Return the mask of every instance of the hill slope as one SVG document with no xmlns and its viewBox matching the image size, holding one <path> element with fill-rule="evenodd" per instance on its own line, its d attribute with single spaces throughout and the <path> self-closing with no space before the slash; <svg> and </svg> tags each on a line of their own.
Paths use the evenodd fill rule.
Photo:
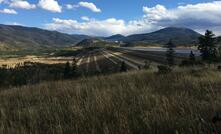
<svg viewBox="0 0 221 134">
<path fill-rule="evenodd" d="M 96 47 L 103 46 L 107 43 L 105 41 L 99 38 L 91 38 L 89 39 L 85 39 L 76 44 L 76 46 L 87 47 Z"/>
<path fill-rule="evenodd" d="M 167 43 L 171 38 L 175 44 L 178 45 L 184 45 L 195 44 L 193 43 L 197 42 L 198 38 L 200 35 L 200 34 L 190 29 L 185 28 L 167 27 L 169 28 L 162 29 L 158 31 L 150 33 L 144 34 L 139 34 L 131 35 L 123 39 L 123 41 L 128 42 L 143 42 L 152 43 L 163 44 Z"/>
<path fill-rule="evenodd" d="M 47 82 L 39 85 L 27 86 L 20 88 L 15 88 L 12 90 L 4 90 L 0 92 L 0 104 L 1 116 L 0 120 L 2 125 L 1 132 L 10 134 L 18 132 L 23 133 L 79 133 L 83 134 L 96 133 L 112 133 L 116 134 L 133 133 L 157 133 L 161 134 L 170 133 L 184 133 L 186 134 L 211 133 L 213 129 L 211 120 L 217 110 L 221 109 L 221 91 L 217 88 L 221 86 L 221 73 L 208 71 L 202 72 L 197 71 L 193 74 L 191 70 L 177 73 L 176 72 L 164 75 L 158 75 L 155 73 L 140 71 L 107 76 L 92 77 L 74 81 Z"/>
<path fill-rule="evenodd" d="M 104 40 L 111 41 L 119 41 L 124 39 L 126 37 L 120 34 L 115 34 L 117 35 L 113 35 L 109 37 L 104 38 Z"/>
<path fill-rule="evenodd" d="M 0 25 L 0 46 L 8 48 L 23 49 L 29 49 L 43 47 L 57 47 L 73 45 L 82 40 L 90 37 L 83 35 L 72 35 L 61 33 L 55 31 L 51 31 L 43 30 L 38 28 L 34 28 L 19 26 L 4 25 Z"/>
</svg>

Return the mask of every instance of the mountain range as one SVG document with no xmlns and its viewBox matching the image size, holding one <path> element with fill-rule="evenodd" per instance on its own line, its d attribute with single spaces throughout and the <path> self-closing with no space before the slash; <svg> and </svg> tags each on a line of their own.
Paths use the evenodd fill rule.
<svg viewBox="0 0 221 134">
<path fill-rule="evenodd" d="M 50 31 L 37 28 L 20 26 L 8 25 L 4 25 L 0 24 L 0 50 L 7 50 L 13 49 L 18 50 L 27 49 L 40 48 L 61 47 L 72 46 L 76 45 L 80 42 L 85 42 L 82 44 L 87 45 L 87 42 L 93 42 L 93 40 L 105 42 L 115 42 L 119 41 L 128 43 L 132 43 L 136 44 L 137 43 L 160 44 L 162 45 L 167 43 L 171 38 L 176 45 L 192 45 L 197 43 L 198 39 L 201 35 L 193 30 L 186 28 L 173 27 L 169 27 L 150 33 L 141 34 L 137 34 L 125 36 L 119 34 L 108 37 L 94 37 L 86 35 L 74 35 L 62 33 L 55 31 Z"/>
<path fill-rule="evenodd" d="M 103 39 L 107 41 L 121 41 L 126 37 L 120 34 L 115 34 L 117 35 L 113 35 L 109 37 L 104 37 Z"/>
<path fill-rule="evenodd" d="M 0 23 L 0 47 L 3 49 L 19 49 L 17 50 L 24 49 L 42 48 L 55 47 L 61 47 L 74 45 L 79 42 L 83 40 L 83 39 L 90 38 L 89 36 L 85 35 L 71 35 L 62 33 L 55 31 L 50 31 L 37 28 L 28 27 L 9 25 L 1 25 Z"/>
<path fill-rule="evenodd" d="M 122 39 L 124 40 L 121 41 L 130 42 L 144 42 L 148 43 L 163 44 L 167 43 L 171 38 L 173 42 L 173 43 L 177 45 L 184 45 L 195 44 L 198 40 L 199 36 L 201 36 L 201 35 L 193 30 L 186 28 L 169 27 L 151 33 L 141 34 L 137 34 L 128 36 Z"/>
</svg>

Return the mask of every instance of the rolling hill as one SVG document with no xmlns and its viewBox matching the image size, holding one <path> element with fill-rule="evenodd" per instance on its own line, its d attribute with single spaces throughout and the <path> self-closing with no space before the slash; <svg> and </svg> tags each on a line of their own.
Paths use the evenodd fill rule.
<svg viewBox="0 0 221 134">
<path fill-rule="evenodd" d="M 58 31 L 52 31 L 44 30 L 37 28 L 26 27 L 20 26 L 4 25 L 0 25 L 0 45 L 1 49 L 8 49 L 8 50 L 12 49 L 16 49 L 20 50 L 26 49 L 41 48 L 56 47 L 60 47 L 74 45 L 81 41 L 82 40 L 91 37 L 84 35 L 72 35 L 56 32 Z"/>
<path fill-rule="evenodd" d="M 120 34 L 115 34 L 117 35 L 113 35 L 109 37 L 103 38 L 104 40 L 109 41 L 119 41 L 124 39 L 126 37 Z"/>
<path fill-rule="evenodd" d="M 119 46 L 119 43 L 114 41 L 113 39 L 113 41 L 109 41 L 105 40 L 102 38 L 94 38 L 96 37 L 92 38 L 92 37 L 89 39 L 85 39 L 76 44 L 75 46 L 86 47 L 97 47 L 112 46 Z"/>
<path fill-rule="evenodd" d="M 178 45 L 187 45 L 196 43 L 198 40 L 198 36 L 199 38 L 200 34 L 190 29 L 185 28 L 169 27 L 151 33 L 141 34 L 137 34 L 128 36 L 122 39 L 122 41 L 127 42 L 144 42 L 148 43 L 163 44 L 167 43 L 171 38 L 175 44 Z"/>
<path fill-rule="evenodd" d="M 99 46 L 101 44 L 105 44 L 105 41 L 102 40 L 98 38 L 93 38 L 89 39 L 84 39 L 78 43 L 77 42 L 76 46 L 87 47 Z"/>
</svg>

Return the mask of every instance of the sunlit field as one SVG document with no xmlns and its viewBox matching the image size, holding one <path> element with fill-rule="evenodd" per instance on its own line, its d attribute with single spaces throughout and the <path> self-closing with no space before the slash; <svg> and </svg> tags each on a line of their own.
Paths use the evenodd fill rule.
<svg viewBox="0 0 221 134">
<path fill-rule="evenodd" d="M 23 65 L 26 62 L 40 63 L 47 64 L 63 64 L 67 62 L 71 62 L 72 61 L 74 57 L 57 57 L 49 56 L 51 57 L 43 56 L 23 56 L 25 57 L 9 58 L 0 59 L 0 66 L 5 66 L 13 68 L 14 67 L 19 64 Z"/>
</svg>

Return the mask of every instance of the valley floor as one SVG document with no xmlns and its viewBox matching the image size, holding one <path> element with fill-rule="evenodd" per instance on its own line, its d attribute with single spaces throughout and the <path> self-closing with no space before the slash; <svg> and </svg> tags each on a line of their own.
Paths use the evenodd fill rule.
<svg viewBox="0 0 221 134">
<path fill-rule="evenodd" d="M 3 66 L 5 66 L 13 68 L 17 65 L 20 64 L 24 64 L 26 62 L 40 63 L 47 64 L 65 64 L 68 60 L 70 63 L 73 59 L 73 57 L 49 57 L 33 56 L 24 56 L 26 57 L 14 58 L 0 59 L 0 67 Z"/>
<path fill-rule="evenodd" d="M 75 80 L 51 82 L 47 82 L 36 85 L 25 86 L 18 88 L 13 88 L 0 91 L 0 133 L 8 134 L 42 133 L 52 133 L 56 134 L 69 133 L 103 133 L 107 134 L 111 133 L 115 134 L 120 133 L 128 134 L 133 133 L 152 133 L 165 134 L 167 133 L 198 134 L 202 133 L 211 134 L 214 128 L 211 121 L 213 116 L 221 109 L 221 72 L 205 69 L 193 69 L 185 68 L 181 70 L 176 70 L 168 74 L 158 74 L 151 71 L 133 71 L 126 73 L 121 73 L 112 75 L 83 78 Z M 93 59 L 95 62 L 99 57 Z M 95 64 L 95 68 L 99 69 Z"/>
</svg>

